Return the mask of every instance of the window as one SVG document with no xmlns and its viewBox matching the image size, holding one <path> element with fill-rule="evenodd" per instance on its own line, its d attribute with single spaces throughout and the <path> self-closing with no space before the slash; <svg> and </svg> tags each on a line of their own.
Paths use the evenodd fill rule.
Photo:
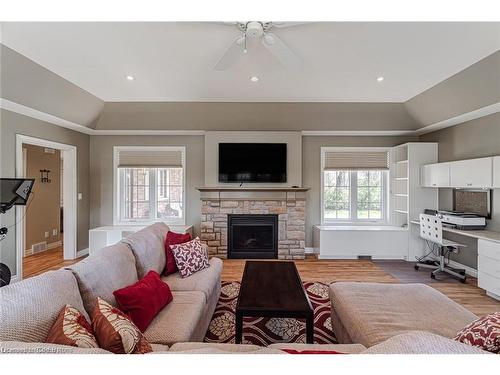
<svg viewBox="0 0 500 375">
<path fill-rule="evenodd" d="M 325 147 L 322 151 L 322 221 L 353 222 L 379 222 L 386 221 L 386 207 L 387 201 L 386 196 L 387 174 L 387 151 L 377 151 L 385 155 L 375 155 L 376 152 L 364 153 L 359 150 L 355 152 L 335 151 Z M 373 161 L 379 157 L 379 162 Z M 362 169 L 364 165 L 366 169 Z"/>
<path fill-rule="evenodd" d="M 145 223 L 162 221 L 174 224 L 184 224 L 185 220 L 184 163 L 184 148 L 174 147 L 128 147 L 115 147 L 116 183 L 116 207 L 115 224 L 140 222 Z"/>
</svg>

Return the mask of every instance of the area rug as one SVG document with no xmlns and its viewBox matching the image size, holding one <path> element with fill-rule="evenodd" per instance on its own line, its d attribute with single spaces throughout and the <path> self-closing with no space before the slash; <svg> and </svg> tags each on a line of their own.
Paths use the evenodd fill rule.
<svg viewBox="0 0 500 375">
<path fill-rule="evenodd" d="M 249 318 L 245 317 L 243 327 L 243 338 L 242 343 L 266 346 L 270 344 L 283 342 L 306 343 L 306 334 L 305 321 L 291 318 Z M 204 341 L 214 343 L 235 343 L 235 310 L 240 287 L 240 282 L 227 282 L 223 281 L 221 287 L 221 294 Z M 330 314 L 330 303 L 327 285 L 319 282 L 306 282 L 304 286 L 314 310 L 314 342 L 318 344 L 326 344 L 337 343 L 332 328 Z"/>
</svg>

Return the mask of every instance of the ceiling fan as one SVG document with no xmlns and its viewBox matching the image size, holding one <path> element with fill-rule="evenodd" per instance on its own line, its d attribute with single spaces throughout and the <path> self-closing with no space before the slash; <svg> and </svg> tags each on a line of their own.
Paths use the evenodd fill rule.
<svg viewBox="0 0 500 375">
<path fill-rule="evenodd" d="M 228 69 L 235 64 L 244 54 L 248 53 L 247 46 L 254 42 L 261 42 L 264 47 L 286 68 L 296 68 L 300 66 L 302 62 L 298 56 L 274 33 L 270 30 L 275 29 L 292 27 L 305 24 L 305 22 L 270 22 L 251 21 L 247 22 L 226 22 L 225 25 L 236 27 L 243 33 L 236 38 L 215 66 L 214 70 L 223 71 Z"/>
</svg>

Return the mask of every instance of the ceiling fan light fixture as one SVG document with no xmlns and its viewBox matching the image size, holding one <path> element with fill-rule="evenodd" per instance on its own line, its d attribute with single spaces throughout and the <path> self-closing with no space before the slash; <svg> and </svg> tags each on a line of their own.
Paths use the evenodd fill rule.
<svg viewBox="0 0 500 375">
<path fill-rule="evenodd" d="M 250 81 L 255 83 L 259 81 L 259 78 L 256 76 L 251 76 L 250 79 Z"/>
<path fill-rule="evenodd" d="M 378 83 L 379 81 L 379 83 L 384 81 L 385 78 L 382 76 L 380 76 L 376 79 Z"/>
<path fill-rule="evenodd" d="M 125 79 L 129 81 L 133 81 L 135 78 L 135 77 L 131 75 L 127 75 L 126 74 Z"/>
</svg>

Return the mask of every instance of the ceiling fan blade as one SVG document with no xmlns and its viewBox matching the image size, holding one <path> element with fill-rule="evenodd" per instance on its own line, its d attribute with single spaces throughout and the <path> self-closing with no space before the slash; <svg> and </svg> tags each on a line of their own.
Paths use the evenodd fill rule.
<svg viewBox="0 0 500 375">
<path fill-rule="evenodd" d="M 218 71 L 222 71 L 226 70 L 232 66 L 243 56 L 245 46 L 244 41 L 245 35 L 239 36 L 235 39 L 219 61 L 217 63 L 214 68 L 214 69 Z"/>
<path fill-rule="evenodd" d="M 310 22 L 271 22 L 272 26 L 272 27 L 281 28 L 286 28 L 305 25 L 312 23 Z"/>
<path fill-rule="evenodd" d="M 288 68 L 297 68 L 301 66 L 302 62 L 300 58 L 279 38 L 273 33 L 266 33 L 262 39 L 263 44 L 280 62 L 284 66 Z"/>
</svg>

